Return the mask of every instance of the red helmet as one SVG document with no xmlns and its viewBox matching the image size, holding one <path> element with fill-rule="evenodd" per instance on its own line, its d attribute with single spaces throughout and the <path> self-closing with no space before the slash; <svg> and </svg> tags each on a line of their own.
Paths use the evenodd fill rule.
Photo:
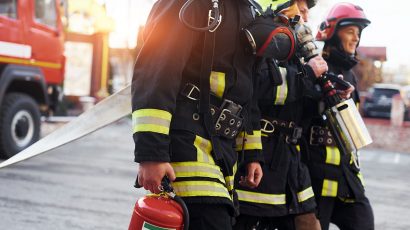
<svg viewBox="0 0 410 230">
<path fill-rule="evenodd" d="M 341 26 L 354 25 L 358 26 L 362 29 L 369 25 L 370 21 L 366 17 L 361 7 L 350 3 L 337 3 L 330 11 L 328 15 L 326 20 L 321 23 L 319 30 L 316 36 L 316 40 L 321 41 L 327 41 L 331 39 L 334 35 L 336 30 Z"/>
</svg>

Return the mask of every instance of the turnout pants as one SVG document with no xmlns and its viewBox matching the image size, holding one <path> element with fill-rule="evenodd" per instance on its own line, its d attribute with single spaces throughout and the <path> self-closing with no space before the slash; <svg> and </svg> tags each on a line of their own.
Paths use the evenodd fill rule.
<svg viewBox="0 0 410 230">
<path fill-rule="evenodd" d="M 368 199 L 366 198 L 357 201 L 351 202 L 344 202 L 340 199 L 336 197 L 321 197 L 317 200 L 319 209 L 318 212 L 318 217 L 320 221 L 323 230 L 329 230 L 329 224 L 332 223 L 339 227 L 340 230 L 374 230 L 374 220 L 373 211 Z"/>
<path fill-rule="evenodd" d="M 187 207 L 189 211 L 190 220 L 189 229 L 192 230 L 232 230 L 232 218 L 230 214 L 230 206 L 223 204 L 208 204 L 186 203 Z"/>
</svg>

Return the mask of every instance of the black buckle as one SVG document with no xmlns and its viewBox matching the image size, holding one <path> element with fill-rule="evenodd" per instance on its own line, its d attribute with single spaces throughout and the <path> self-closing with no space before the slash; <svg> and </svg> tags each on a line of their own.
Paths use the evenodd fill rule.
<svg viewBox="0 0 410 230">
<path fill-rule="evenodd" d="M 221 111 L 219 115 L 216 119 L 215 126 L 216 133 L 220 135 L 224 136 L 228 138 L 232 138 L 236 136 L 242 125 L 242 118 L 239 117 L 242 109 L 242 106 L 231 101 L 226 99 L 225 98 L 220 108 Z M 212 114 L 212 109 L 211 112 Z"/>
<path fill-rule="evenodd" d="M 293 129 L 292 135 L 290 136 L 286 136 L 286 142 L 289 144 L 297 144 L 298 138 L 299 140 L 302 136 L 302 131 L 304 130 L 300 127 L 297 127 L 295 123 L 293 121 L 289 123 L 289 128 Z"/>
<path fill-rule="evenodd" d="M 181 91 L 181 94 L 189 99 L 194 101 L 198 101 L 200 97 L 200 89 L 195 85 L 191 83 L 187 83 Z"/>
<path fill-rule="evenodd" d="M 316 146 L 320 144 L 316 141 L 316 142 L 314 141 L 315 139 L 314 135 L 317 135 L 318 131 L 319 130 L 323 127 L 320 126 L 312 126 L 310 130 L 310 135 L 309 144 L 313 146 Z"/>
</svg>

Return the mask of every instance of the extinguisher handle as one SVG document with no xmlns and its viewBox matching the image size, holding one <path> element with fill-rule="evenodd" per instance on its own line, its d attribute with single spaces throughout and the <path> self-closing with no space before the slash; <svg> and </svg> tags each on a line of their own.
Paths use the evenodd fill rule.
<svg viewBox="0 0 410 230">
<path fill-rule="evenodd" d="M 174 192 L 173 190 L 173 186 L 172 188 L 171 183 L 168 177 L 166 176 L 164 176 L 161 182 L 161 186 L 162 186 L 164 192 L 171 193 L 169 192 Z M 142 188 L 142 187 L 138 182 L 138 176 L 137 174 L 136 179 L 134 185 L 135 188 Z"/>
</svg>

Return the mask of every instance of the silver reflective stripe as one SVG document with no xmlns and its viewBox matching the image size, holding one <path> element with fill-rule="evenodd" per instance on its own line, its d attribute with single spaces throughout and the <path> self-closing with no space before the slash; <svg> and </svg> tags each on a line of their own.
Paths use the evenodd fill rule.
<svg viewBox="0 0 410 230">
<path fill-rule="evenodd" d="M 164 110 L 154 109 L 140 109 L 133 112 L 132 115 L 133 129 L 133 133 L 140 132 L 151 132 L 164 134 L 168 135 L 169 131 L 170 124 L 172 116 L 170 112 Z"/>
<path fill-rule="evenodd" d="M 236 190 L 238 194 L 238 198 L 240 201 L 244 201 L 254 203 L 258 203 L 274 205 L 279 205 L 286 204 L 286 195 L 284 194 L 269 194 L 259 193 L 241 190 Z"/>
<path fill-rule="evenodd" d="M 287 97 L 288 92 L 287 77 L 286 79 L 287 73 L 287 72 L 286 68 L 280 67 L 279 68 L 281 73 L 282 81 L 283 81 L 282 85 L 278 86 L 277 85 L 277 89 L 276 98 L 274 104 L 277 105 L 284 105 Z"/>
<path fill-rule="evenodd" d="M 326 162 L 327 164 L 340 165 L 340 158 L 341 158 L 339 149 L 336 147 L 326 146 Z"/>
<path fill-rule="evenodd" d="M 211 153 L 212 149 L 212 145 L 210 141 L 206 139 L 199 136 L 196 136 L 195 140 L 194 141 L 194 145 L 197 150 L 197 161 L 202 162 L 203 162 L 215 165 L 214 159 L 212 158 Z"/>
<path fill-rule="evenodd" d="M 338 186 L 338 182 L 333 180 L 324 179 L 323 183 L 322 192 L 322 196 L 332 197 L 336 197 L 337 195 Z"/>
<path fill-rule="evenodd" d="M 217 182 L 203 181 L 185 181 L 181 182 L 173 182 L 172 185 L 177 195 L 185 197 L 196 196 L 210 196 L 225 197 L 229 199 L 231 199 L 231 198 L 226 187 Z"/>
<path fill-rule="evenodd" d="M 225 180 L 221 171 L 219 167 L 215 165 L 211 165 L 206 163 L 196 162 L 174 162 L 172 163 L 171 164 L 175 171 L 177 177 L 203 177 L 217 179 L 224 184 L 225 184 Z"/>
<path fill-rule="evenodd" d="M 297 194 L 298 198 L 299 203 L 300 202 L 303 202 L 313 197 L 314 197 L 314 193 L 312 187 L 308 187 L 308 188 L 302 191 Z"/>
<path fill-rule="evenodd" d="M 211 73 L 210 80 L 210 91 L 217 96 L 217 97 L 222 98 L 224 93 L 225 87 L 225 73 L 212 71 Z"/>
<path fill-rule="evenodd" d="M 242 147 L 245 150 L 250 150 L 257 149 L 261 150 L 262 148 L 261 131 L 257 130 L 254 130 L 252 135 L 248 134 L 245 133 L 247 132 L 241 132 L 236 139 L 236 150 L 238 151 L 242 150 Z M 245 139 L 244 137 L 245 135 Z"/>
</svg>

